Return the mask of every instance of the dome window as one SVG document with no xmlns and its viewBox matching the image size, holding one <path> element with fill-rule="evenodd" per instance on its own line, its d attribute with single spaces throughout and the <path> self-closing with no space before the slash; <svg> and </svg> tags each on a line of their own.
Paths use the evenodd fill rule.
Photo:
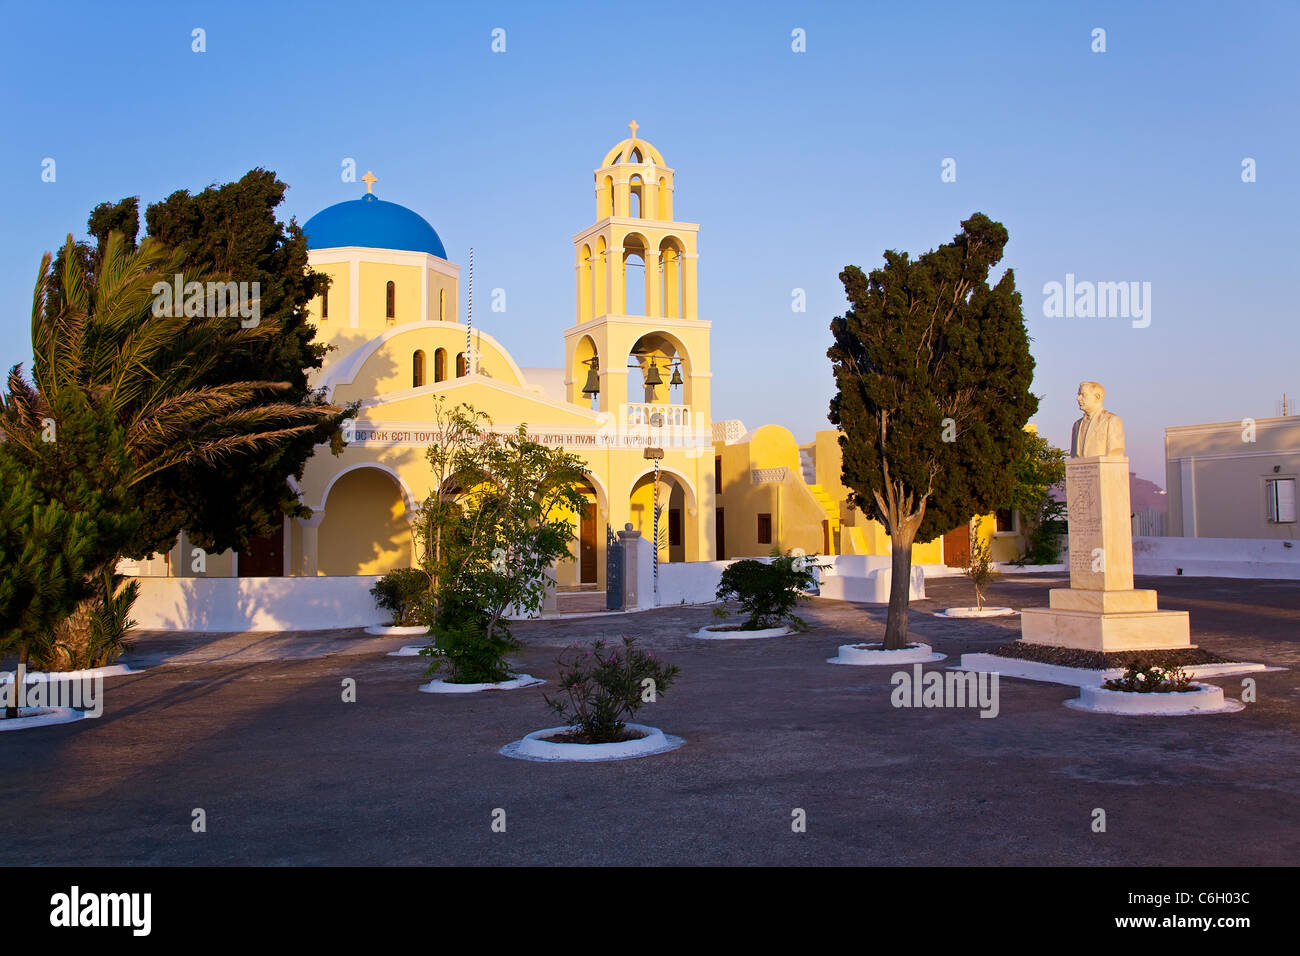
<svg viewBox="0 0 1300 956">
<path fill-rule="evenodd" d="M 389 281 L 386 287 L 386 316 L 390 325 L 395 323 L 395 282 Z"/>
</svg>

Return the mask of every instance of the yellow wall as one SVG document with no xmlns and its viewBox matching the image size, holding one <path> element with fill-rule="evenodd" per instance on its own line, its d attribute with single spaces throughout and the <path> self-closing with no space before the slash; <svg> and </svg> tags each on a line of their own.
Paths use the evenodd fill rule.
<svg viewBox="0 0 1300 956">
<path fill-rule="evenodd" d="M 318 570 L 321 575 L 381 574 L 396 568 L 412 566 L 412 534 L 405 518 L 405 507 L 398 487 L 388 475 L 375 469 L 359 469 L 343 475 L 334 485 L 326 502 L 325 516 L 319 528 L 318 547 Z"/>
</svg>

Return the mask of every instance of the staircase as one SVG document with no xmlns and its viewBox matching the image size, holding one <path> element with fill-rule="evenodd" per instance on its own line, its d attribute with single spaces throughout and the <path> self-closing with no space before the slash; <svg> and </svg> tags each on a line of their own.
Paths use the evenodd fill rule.
<svg viewBox="0 0 1300 956">
<path fill-rule="evenodd" d="M 834 551 L 840 525 L 839 509 L 837 504 L 816 481 L 816 472 L 814 450 L 810 448 L 801 448 L 799 452 L 801 474 L 804 482 L 826 515 L 831 541 L 830 551 Z"/>
<path fill-rule="evenodd" d="M 817 480 L 816 475 L 814 450 L 810 448 L 800 448 L 799 452 L 801 472 L 804 482 L 811 487 L 815 485 Z"/>
</svg>

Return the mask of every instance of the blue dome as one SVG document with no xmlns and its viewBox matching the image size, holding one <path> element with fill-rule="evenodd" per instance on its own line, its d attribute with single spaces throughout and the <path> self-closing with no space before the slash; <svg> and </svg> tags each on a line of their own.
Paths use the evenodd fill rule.
<svg viewBox="0 0 1300 956">
<path fill-rule="evenodd" d="M 351 246 L 422 252 L 446 259 L 446 251 L 436 231 L 423 217 L 401 205 L 377 199 L 372 193 L 359 199 L 337 203 L 312 216 L 302 227 L 310 249 L 318 249 Z"/>
</svg>

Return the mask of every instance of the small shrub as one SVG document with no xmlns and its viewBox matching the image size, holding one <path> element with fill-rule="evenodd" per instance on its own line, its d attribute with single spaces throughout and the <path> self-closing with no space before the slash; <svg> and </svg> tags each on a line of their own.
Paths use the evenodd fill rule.
<svg viewBox="0 0 1300 956">
<path fill-rule="evenodd" d="M 982 610 L 987 590 L 999 573 L 993 565 L 992 556 L 991 541 L 980 537 L 980 529 L 981 519 L 977 518 L 971 526 L 971 541 L 970 548 L 963 557 L 962 571 L 971 582 L 976 594 L 977 608 Z"/>
<path fill-rule="evenodd" d="M 391 571 L 382 576 L 370 590 L 379 608 L 392 614 L 392 626 L 415 626 L 429 623 L 425 609 L 431 580 L 428 573 L 418 568 L 404 568 Z"/>
<path fill-rule="evenodd" d="M 1165 668 L 1144 662 L 1136 662 L 1128 666 L 1122 677 L 1108 679 L 1101 686 L 1108 690 L 1143 693 L 1184 692 L 1193 691 L 1192 678 L 1182 666 L 1176 666 Z"/>
<path fill-rule="evenodd" d="M 715 596 L 722 601 L 737 600 L 748 619 L 741 625 L 741 630 L 754 630 L 786 625 L 797 631 L 807 630 L 807 623 L 793 613 L 799 602 L 808 598 L 804 591 L 816 584 L 813 559 L 801 555 L 781 554 L 775 551 L 770 564 L 755 560 L 741 560 L 730 565 L 724 570 Z M 714 609 L 714 616 L 725 619 L 728 613 L 725 605 Z"/>
<path fill-rule="evenodd" d="M 621 648 L 610 649 L 604 640 L 596 640 L 589 650 L 574 643 L 556 659 L 560 669 L 559 687 L 566 696 L 557 700 L 543 694 L 547 704 L 591 744 L 622 741 L 626 724 L 644 704 L 652 701 L 665 692 L 678 676 L 679 668 L 675 665 L 667 665 L 636 647 L 634 638 L 623 636 Z"/>
<path fill-rule="evenodd" d="M 488 627 L 490 616 L 479 598 L 466 592 L 453 592 L 445 597 L 437 613 L 431 631 L 435 638 L 433 645 L 422 649 L 420 654 L 432 658 L 426 676 L 432 677 L 447 669 L 449 683 L 497 683 L 512 678 L 504 655 L 520 647 L 504 619 L 497 620 L 490 637 Z"/>
</svg>

